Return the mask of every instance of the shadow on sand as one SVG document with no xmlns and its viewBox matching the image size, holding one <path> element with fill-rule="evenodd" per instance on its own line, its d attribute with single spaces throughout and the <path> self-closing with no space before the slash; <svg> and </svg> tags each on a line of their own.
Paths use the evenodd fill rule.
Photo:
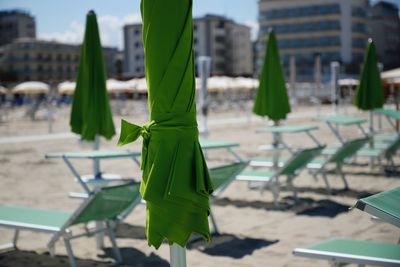
<svg viewBox="0 0 400 267">
<path fill-rule="evenodd" d="M 140 251 L 136 249 L 129 247 L 120 248 L 123 260 L 123 263 L 118 266 L 131 267 L 145 267 L 149 266 L 154 267 L 170 267 L 169 262 L 165 260 L 153 253 L 147 255 Z M 113 252 L 111 248 L 104 249 L 105 255 L 99 255 L 102 259 L 103 257 L 108 258 L 113 257 Z"/>
<path fill-rule="evenodd" d="M 123 222 L 119 223 L 118 224 L 116 230 L 116 237 L 119 238 L 123 238 L 136 239 L 145 240 L 146 238 L 145 231 L 145 227 L 141 226 L 133 225 Z"/>
<path fill-rule="evenodd" d="M 234 235 L 228 234 L 213 234 L 212 238 L 212 242 L 208 243 L 202 240 L 196 240 L 189 242 L 187 248 L 191 250 L 192 249 L 196 249 L 206 254 L 213 256 L 230 257 L 235 259 L 239 259 L 251 254 L 255 251 L 261 248 L 269 246 L 279 242 L 279 240 L 275 240 L 271 241 L 270 240 L 249 238 L 247 237 L 241 238 Z"/>
<path fill-rule="evenodd" d="M 0 267 L 57 267 L 70 267 L 69 261 L 67 256 L 59 256 L 51 257 L 48 252 L 44 253 L 39 253 L 32 251 L 27 251 L 16 250 L 0 254 Z M 89 267 L 108 266 L 112 266 L 113 264 L 111 261 L 101 262 L 100 261 L 88 260 L 76 258 L 79 267 Z"/>
<path fill-rule="evenodd" d="M 239 208 L 248 208 L 261 209 L 269 211 L 285 211 L 292 212 L 298 215 L 319 216 L 332 218 L 336 216 L 341 213 L 348 212 L 350 207 L 331 200 L 326 199 L 322 200 L 315 200 L 311 198 L 298 198 L 296 202 L 292 197 L 285 197 L 280 199 L 279 207 L 275 207 L 272 202 L 260 201 L 233 200 L 228 198 L 224 198 L 218 199 L 213 202 L 214 205 L 225 206 L 232 205 Z"/>
</svg>

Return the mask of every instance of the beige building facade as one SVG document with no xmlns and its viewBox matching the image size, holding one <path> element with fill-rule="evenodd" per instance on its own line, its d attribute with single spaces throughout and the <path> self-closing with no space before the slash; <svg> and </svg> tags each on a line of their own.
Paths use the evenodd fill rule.
<svg viewBox="0 0 400 267">
<path fill-rule="evenodd" d="M 197 18 L 193 20 L 193 47 L 196 58 L 200 56 L 209 56 L 211 59 L 211 75 L 244 76 L 253 76 L 253 53 L 251 39 L 251 32 L 250 28 L 244 25 L 238 24 L 233 21 L 222 16 L 207 15 L 201 18 Z M 142 33 L 141 24 L 124 25 L 124 50 L 125 76 L 143 77 L 145 73 L 144 54 L 142 40 Z"/>
</svg>

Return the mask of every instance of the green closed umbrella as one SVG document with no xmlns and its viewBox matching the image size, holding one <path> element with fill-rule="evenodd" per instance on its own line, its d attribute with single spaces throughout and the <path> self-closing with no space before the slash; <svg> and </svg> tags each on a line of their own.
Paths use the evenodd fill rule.
<svg viewBox="0 0 400 267">
<path fill-rule="evenodd" d="M 122 120 L 119 145 L 127 144 L 136 140 L 139 136 L 143 136 L 142 155 L 142 167 L 143 173 L 141 187 L 141 194 L 147 205 L 146 233 L 148 244 L 158 248 L 164 240 L 184 247 L 192 233 L 196 233 L 210 241 L 210 236 L 208 223 L 209 207 L 209 195 L 213 192 L 205 160 L 198 139 L 198 131 L 196 119 L 194 65 L 192 46 L 193 37 L 192 28 L 192 0 L 141 0 L 141 11 L 143 22 L 143 39 L 145 55 L 146 73 L 149 100 L 150 121 L 141 127 Z"/>
<path fill-rule="evenodd" d="M 100 41 L 96 16 L 94 12 L 90 11 L 87 15 L 84 39 L 81 49 L 79 65 L 75 91 L 73 96 L 73 100 L 70 120 L 70 124 L 72 132 L 79 134 L 83 140 L 94 141 L 99 134 L 109 140 L 115 133 L 115 129 L 109 104 L 108 95 L 106 89 L 106 75 L 103 57 L 103 52 Z"/>
<path fill-rule="evenodd" d="M 278 126 L 281 119 L 286 119 L 286 116 L 291 110 L 288 97 L 282 68 L 280 60 L 279 51 L 275 34 L 273 30 L 270 30 L 268 36 L 264 61 L 262 70 L 259 77 L 259 87 L 257 93 L 253 110 L 254 113 L 260 116 L 267 116 L 274 122 L 274 126 Z M 278 146 L 281 138 L 279 133 L 274 133 L 273 145 Z M 277 161 L 277 154 L 276 156 L 274 161 Z"/>
<path fill-rule="evenodd" d="M 276 39 L 274 31 L 270 30 L 268 37 L 264 62 L 262 70 L 259 77 L 260 82 L 253 110 L 254 113 L 260 116 L 267 116 L 277 124 L 278 124 L 279 120 L 285 119 L 287 114 L 291 111 L 286 88 L 285 81 L 282 68 Z"/>
<path fill-rule="evenodd" d="M 381 81 L 379 67 L 378 69 L 376 51 L 375 45 L 370 38 L 368 41 L 368 46 L 365 55 L 364 62 L 362 70 L 359 84 L 356 90 L 356 94 L 354 100 L 354 105 L 360 109 L 366 111 L 370 111 L 370 134 L 372 134 L 374 130 L 373 127 L 373 115 L 372 111 L 378 108 L 382 108 L 384 103 L 384 94 Z"/>
</svg>

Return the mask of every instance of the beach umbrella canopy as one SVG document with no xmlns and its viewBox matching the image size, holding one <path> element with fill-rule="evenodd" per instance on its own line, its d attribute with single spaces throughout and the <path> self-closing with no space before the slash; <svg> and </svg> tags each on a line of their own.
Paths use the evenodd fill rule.
<svg viewBox="0 0 400 267">
<path fill-rule="evenodd" d="M 42 82 L 36 81 L 28 81 L 19 84 L 13 88 L 12 92 L 14 93 L 29 94 L 35 94 L 48 93 L 50 88 L 48 84 Z"/>
<path fill-rule="evenodd" d="M 87 140 L 94 140 L 97 135 L 103 136 L 109 140 L 115 133 L 115 129 L 110 108 L 106 87 L 106 76 L 102 49 L 100 41 L 96 16 L 94 12 L 90 11 L 87 15 L 86 20 L 86 25 L 84 39 L 81 49 L 80 60 L 76 84 L 76 88 L 74 93 L 70 120 L 70 124 L 72 132 L 80 134 L 82 139 Z"/>
<path fill-rule="evenodd" d="M 263 67 L 259 79 L 260 81 L 253 109 L 254 113 L 260 116 L 267 116 L 274 121 L 278 121 L 286 118 L 286 116 L 291 110 L 289 102 L 283 73 L 276 39 L 274 31 L 271 30 L 268 35 L 268 39 L 266 47 L 266 52 Z"/>
<path fill-rule="evenodd" d="M 165 239 L 170 243 L 175 243 L 181 246 L 185 246 L 191 234 L 196 232 L 209 241 L 210 237 L 208 222 L 209 206 L 209 195 L 213 192 L 205 160 L 198 139 L 198 131 L 196 119 L 194 65 L 192 46 L 193 42 L 192 25 L 192 0 L 167 0 L 157 1 L 141 0 L 141 12 L 143 20 L 143 41 L 145 54 L 146 74 L 149 98 L 150 121 L 142 127 L 123 121 L 121 126 L 120 145 L 126 144 L 134 141 L 141 135 L 143 139 L 142 156 L 142 168 L 143 172 L 141 188 L 141 194 L 146 202 L 147 211 L 146 230 L 148 244 L 158 248 Z"/>
<path fill-rule="evenodd" d="M 382 76 L 381 74 L 382 79 L 388 80 L 395 79 L 400 79 L 400 68 L 395 68 L 397 69 L 394 69 L 382 72 Z"/>
<path fill-rule="evenodd" d="M 368 46 L 365 54 L 361 77 L 359 84 L 356 90 L 356 94 L 354 100 L 355 106 L 362 110 L 371 110 L 382 107 L 384 103 L 384 94 L 381 81 L 380 74 L 377 63 L 376 50 L 375 46 L 371 39 L 368 42 Z"/>
<path fill-rule="evenodd" d="M 73 94 L 75 90 L 76 84 L 75 82 L 65 81 L 57 85 L 58 91 L 58 93 L 61 95 L 73 95 Z"/>
</svg>

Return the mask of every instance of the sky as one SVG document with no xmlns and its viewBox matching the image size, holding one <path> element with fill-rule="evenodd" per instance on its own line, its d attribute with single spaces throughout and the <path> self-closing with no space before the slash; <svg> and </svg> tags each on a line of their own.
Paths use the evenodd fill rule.
<svg viewBox="0 0 400 267">
<path fill-rule="evenodd" d="M 54 40 L 69 43 L 82 43 L 85 21 L 85 16 L 88 11 L 92 9 L 95 11 L 98 17 L 101 39 L 103 46 L 115 46 L 123 50 L 123 36 L 122 27 L 126 24 L 140 22 L 140 0 L 70 0 L 66 1 L 48 0 L 0 0 L 0 10 L 9 9 L 22 9 L 32 14 L 36 19 L 37 33 L 37 37 L 41 39 Z M 255 38 L 258 30 L 258 25 L 257 21 L 258 15 L 258 0 L 193 0 L 193 16 L 198 17 L 208 14 L 212 14 L 223 15 L 234 20 L 239 23 L 245 24 L 252 28 L 252 37 Z M 400 0 L 388 0 L 399 5 L 400 5 Z"/>
</svg>

